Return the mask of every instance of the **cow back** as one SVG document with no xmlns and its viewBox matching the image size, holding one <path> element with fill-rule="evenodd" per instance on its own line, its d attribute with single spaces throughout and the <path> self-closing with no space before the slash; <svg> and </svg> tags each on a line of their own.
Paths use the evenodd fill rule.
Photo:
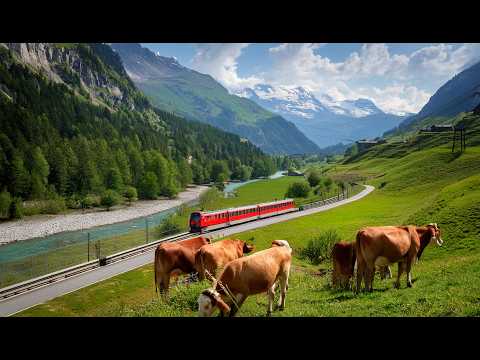
<svg viewBox="0 0 480 360">
<path fill-rule="evenodd" d="M 358 251 L 362 253 L 356 256 L 361 256 L 369 263 L 381 257 L 385 265 L 399 261 L 411 250 L 412 243 L 416 246 L 418 235 L 416 234 L 415 227 L 397 226 L 385 226 L 381 227 L 370 227 L 360 230 L 357 234 Z"/>
<path fill-rule="evenodd" d="M 267 291 L 277 279 L 280 273 L 284 271 L 286 267 L 290 265 L 291 259 L 291 255 L 289 249 L 285 247 L 273 247 L 256 253 L 246 257 L 239 258 L 228 263 L 218 278 L 223 284 L 227 284 L 231 291 L 235 293 L 238 292 L 242 293 L 255 294 L 261 293 Z"/>
</svg>

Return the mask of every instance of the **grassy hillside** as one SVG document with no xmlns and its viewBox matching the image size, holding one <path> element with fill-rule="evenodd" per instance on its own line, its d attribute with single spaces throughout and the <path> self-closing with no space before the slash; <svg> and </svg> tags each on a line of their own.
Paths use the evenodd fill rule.
<svg viewBox="0 0 480 360">
<path fill-rule="evenodd" d="M 449 139 L 417 137 L 406 143 L 386 144 L 344 164 L 331 167 L 327 174 L 359 177 L 378 188 L 362 200 L 328 211 L 239 234 L 240 239 L 253 239 L 258 251 L 268 247 L 273 239 L 286 239 L 294 248 L 294 259 L 285 312 L 275 312 L 273 316 L 480 316 L 480 134 L 476 131 L 480 118 L 469 115 L 470 134 L 467 138 L 467 152 L 451 154 Z M 402 276 L 401 289 L 393 289 L 393 280 L 375 280 L 373 293 L 356 295 L 349 291 L 337 291 L 330 288 L 330 263 L 313 266 L 298 257 L 298 250 L 306 245 L 311 238 L 328 229 L 336 229 L 343 239 L 351 241 L 360 227 L 379 225 L 412 224 L 423 225 L 430 222 L 438 223 L 442 231 L 444 247 L 429 246 L 423 254 L 420 262 L 413 267 L 414 288 L 406 288 L 406 279 Z M 57 299 L 23 312 L 21 316 L 109 316 L 196 316 L 196 300 L 201 289 L 208 287 L 207 283 L 179 287 L 172 291 L 172 298 L 166 304 L 156 298 L 153 285 L 152 264 Z M 248 298 L 237 316 L 265 316 L 267 301 L 265 294 Z M 392 270 L 394 278 L 398 269 L 394 266 Z"/>
</svg>

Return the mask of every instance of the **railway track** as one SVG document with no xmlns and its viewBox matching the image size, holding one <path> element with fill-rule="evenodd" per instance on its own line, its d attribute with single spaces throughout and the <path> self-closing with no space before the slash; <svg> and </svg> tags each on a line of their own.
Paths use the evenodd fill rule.
<svg viewBox="0 0 480 360">
<path fill-rule="evenodd" d="M 136 256 L 152 250 L 161 243 L 166 242 L 172 242 L 186 239 L 192 236 L 190 232 L 185 232 L 161 239 L 105 257 L 103 261 L 99 259 L 77 265 L 19 283 L 0 289 L 0 301 L 5 300 L 53 283 L 67 279 L 73 276 L 81 274 L 99 268 L 100 266 L 104 266 Z"/>
</svg>

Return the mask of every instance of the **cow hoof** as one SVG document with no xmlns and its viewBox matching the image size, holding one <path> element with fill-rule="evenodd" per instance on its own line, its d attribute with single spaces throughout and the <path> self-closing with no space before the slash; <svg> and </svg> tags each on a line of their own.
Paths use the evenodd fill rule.
<svg viewBox="0 0 480 360">
<path fill-rule="evenodd" d="M 266 317 L 271 317 L 272 314 L 271 311 L 268 311 L 266 315 Z"/>
<path fill-rule="evenodd" d="M 407 287 L 411 288 L 412 287 L 412 283 L 407 283 Z"/>
<path fill-rule="evenodd" d="M 395 289 L 399 289 L 400 288 L 400 284 L 398 283 L 394 283 L 394 287 Z"/>
</svg>

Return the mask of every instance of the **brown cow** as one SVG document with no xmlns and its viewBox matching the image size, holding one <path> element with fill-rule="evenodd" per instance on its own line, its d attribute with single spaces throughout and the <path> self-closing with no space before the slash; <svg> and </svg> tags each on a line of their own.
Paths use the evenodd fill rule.
<svg viewBox="0 0 480 360">
<path fill-rule="evenodd" d="M 412 286 L 411 273 L 411 268 L 415 260 L 418 260 L 427 245 L 436 241 L 438 246 L 442 246 L 443 242 L 438 224 L 430 224 L 425 227 L 407 226 L 395 226 L 373 227 L 365 228 L 359 231 L 356 238 L 357 270 L 357 283 L 356 292 L 360 290 L 362 279 L 365 281 L 365 287 L 367 291 L 372 291 L 375 266 L 384 266 L 398 262 L 398 270 L 397 279 L 395 283 L 396 288 L 400 288 L 400 277 L 403 271 L 406 271 L 408 288 Z"/>
<path fill-rule="evenodd" d="M 215 277 L 216 275 L 217 269 L 222 268 L 229 262 L 234 260 L 243 256 L 244 253 L 249 253 L 253 250 L 253 246 L 246 244 L 243 240 L 226 239 L 214 243 L 202 246 L 197 252 L 195 256 L 195 267 L 198 272 L 199 280 L 203 280 L 205 276 L 205 270 L 208 270 L 211 275 Z"/>
<path fill-rule="evenodd" d="M 267 292 L 268 298 L 268 305 L 267 316 L 271 315 L 276 283 L 280 281 L 281 291 L 281 295 L 277 306 L 280 310 L 284 310 L 286 293 L 288 286 L 288 280 L 291 263 L 291 257 L 292 249 L 286 240 L 276 240 L 272 242 L 272 248 L 267 249 L 248 256 L 239 258 L 228 263 L 214 282 L 211 289 L 204 290 L 198 299 L 199 314 L 203 316 L 210 316 L 216 307 L 218 307 L 222 316 L 229 313 L 229 316 L 234 316 L 248 296 L 265 292 Z M 226 293 L 221 285 L 226 286 L 229 291 L 234 298 L 236 305 L 230 296 Z"/>
<path fill-rule="evenodd" d="M 332 280 L 332 285 L 335 287 L 346 288 L 350 286 L 350 281 L 353 277 L 356 263 L 356 255 L 355 242 L 348 242 L 342 241 L 335 244 L 332 250 L 331 256 L 333 265 Z M 391 278 L 392 276 L 389 266 L 378 266 L 381 279 Z"/>
<path fill-rule="evenodd" d="M 183 240 L 178 242 L 161 244 L 156 248 L 155 253 L 154 271 L 155 275 L 155 291 L 160 286 L 160 293 L 164 293 L 165 297 L 168 293 L 171 273 L 174 272 L 177 274 L 189 274 L 196 271 L 195 266 L 195 253 L 201 247 L 210 243 L 210 239 L 203 237 L 197 237 L 191 239 Z"/>
</svg>

